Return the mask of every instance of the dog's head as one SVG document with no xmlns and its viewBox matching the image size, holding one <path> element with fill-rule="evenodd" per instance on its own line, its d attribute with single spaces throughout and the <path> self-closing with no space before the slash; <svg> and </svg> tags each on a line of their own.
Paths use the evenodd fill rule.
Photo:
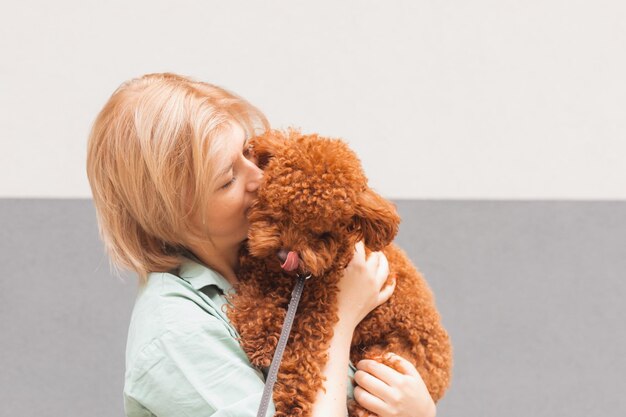
<svg viewBox="0 0 626 417">
<path fill-rule="evenodd" d="M 264 171 L 263 182 L 258 191 L 258 198 L 249 211 L 248 247 L 251 254 L 259 258 L 265 258 L 282 266 L 284 270 L 320 275 L 335 267 L 345 267 L 353 255 L 355 243 L 362 239 L 368 249 L 376 251 L 388 245 L 396 235 L 400 219 L 393 205 L 369 188 L 359 160 L 343 141 L 311 135 L 303 135 L 292 129 L 287 132 L 271 131 L 250 141 L 259 165 Z"/>
</svg>

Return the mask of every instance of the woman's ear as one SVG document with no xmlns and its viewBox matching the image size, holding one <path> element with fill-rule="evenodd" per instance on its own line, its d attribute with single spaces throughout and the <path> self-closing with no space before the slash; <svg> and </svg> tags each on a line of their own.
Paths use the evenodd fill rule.
<svg viewBox="0 0 626 417">
<path fill-rule="evenodd" d="M 284 134 L 277 130 L 270 130 L 261 135 L 251 138 L 250 141 L 251 150 L 257 161 L 257 166 L 262 169 L 264 169 L 271 158 L 285 146 L 287 140 Z"/>
<path fill-rule="evenodd" d="M 354 219 L 355 226 L 359 229 L 364 240 L 365 246 L 374 251 L 379 251 L 391 243 L 397 234 L 400 218 L 397 213 L 394 205 L 381 197 L 370 189 L 367 189 L 358 196 Z"/>
</svg>

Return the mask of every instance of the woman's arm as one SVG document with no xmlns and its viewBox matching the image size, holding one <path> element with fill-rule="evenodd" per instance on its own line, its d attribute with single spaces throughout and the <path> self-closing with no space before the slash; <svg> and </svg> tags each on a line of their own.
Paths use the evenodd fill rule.
<svg viewBox="0 0 626 417">
<path fill-rule="evenodd" d="M 347 267 L 339 284 L 338 305 L 339 321 L 335 324 L 331 341 L 328 351 L 328 360 L 323 371 L 323 375 L 326 379 L 324 386 L 325 390 L 318 391 L 312 413 L 312 417 L 337 417 L 346 415 L 347 411 L 346 397 L 347 383 L 346 372 L 349 362 L 349 352 L 354 329 L 363 318 L 373 309 L 389 299 L 396 285 L 390 285 L 382 288 L 386 281 L 389 273 L 388 264 L 386 258 L 382 252 L 372 252 L 366 261 L 363 242 L 359 242 L 356 246 L 354 257 Z"/>
<path fill-rule="evenodd" d="M 312 417 L 325 416 L 344 416 L 347 410 L 346 405 L 346 397 L 347 383 L 346 372 L 349 362 L 349 353 L 353 330 L 340 321 L 335 326 L 333 330 L 333 335 L 328 352 L 328 360 L 324 369 L 323 374 L 326 379 L 324 385 L 326 392 L 319 390 L 313 407 Z"/>
<path fill-rule="evenodd" d="M 384 287 L 389 271 L 387 260 L 382 252 L 373 252 L 366 261 L 363 243 L 359 242 L 356 246 L 355 254 L 339 284 L 339 320 L 333 329 L 333 335 L 328 352 L 329 358 L 323 372 L 326 392 L 319 390 L 313 408 L 313 417 L 343 416 L 347 414 L 345 369 L 348 367 L 350 346 L 355 327 L 372 310 L 389 299 L 395 288 L 395 283 Z M 358 384 L 354 392 L 356 401 L 365 408 L 383 417 L 396 415 L 405 416 L 434 417 L 436 413 L 436 407 L 424 383 L 415 367 L 407 360 L 395 355 L 394 360 L 398 362 L 402 371 L 401 373 L 378 362 L 369 360 L 362 360 L 357 365 L 358 370 L 355 375 L 355 380 Z"/>
</svg>

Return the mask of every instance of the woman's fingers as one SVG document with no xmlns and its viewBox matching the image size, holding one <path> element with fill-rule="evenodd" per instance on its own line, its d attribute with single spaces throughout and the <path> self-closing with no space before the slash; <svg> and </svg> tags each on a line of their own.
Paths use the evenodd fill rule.
<svg viewBox="0 0 626 417">
<path fill-rule="evenodd" d="M 383 414 L 387 408 L 387 406 L 385 402 L 375 396 L 359 386 L 354 388 L 354 398 L 358 404 L 370 411 L 378 415 L 385 415 Z"/>
<path fill-rule="evenodd" d="M 389 299 L 392 295 L 395 289 L 396 283 L 394 279 L 391 283 L 386 286 L 379 292 L 378 299 L 378 305 L 380 305 L 384 303 L 389 300 Z"/>
<path fill-rule="evenodd" d="M 366 257 L 366 250 L 363 240 L 355 243 L 355 251 L 352 259 L 346 267 L 343 277 L 339 284 L 341 297 L 338 302 L 344 315 L 348 320 L 352 315 L 356 320 L 357 324 L 374 309 L 389 299 L 395 288 L 395 283 L 385 285 L 389 275 L 389 265 L 386 256 L 381 252 L 372 252 Z M 347 310 L 352 310 L 348 314 Z"/>
<path fill-rule="evenodd" d="M 421 376 L 413 364 L 402 356 L 393 353 L 389 353 L 387 358 L 394 362 L 394 363 L 400 370 L 404 374 L 422 379 Z"/>
<path fill-rule="evenodd" d="M 390 386 L 395 386 L 398 382 L 402 375 L 393 369 L 385 365 L 374 360 L 367 359 L 363 359 L 356 364 L 357 370 L 362 370 L 370 374 L 379 379 L 386 384 Z"/>
<path fill-rule="evenodd" d="M 360 241 L 356 243 L 355 248 L 355 254 L 357 254 L 363 259 L 365 259 L 365 251 L 364 242 L 362 241 Z"/>
<path fill-rule="evenodd" d="M 380 264 L 380 252 L 371 252 L 367 259 L 366 263 L 367 261 L 368 268 L 372 268 L 377 271 Z"/>
<path fill-rule="evenodd" d="M 389 266 L 388 261 L 386 257 L 383 252 L 378 252 L 379 254 L 379 263 L 378 267 L 377 276 L 382 279 L 383 279 L 383 283 L 386 281 L 389 274 Z"/>
<path fill-rule="evenodd" d="M 397 355 L 387 356 L 400 370 L 395 369 L 373 360 L 364 359 L 357 363 L 357 373 L 355 373 L 355 381 L 365 384 L 363 391 L 359 390 L 357 399 L 357 388 L 355 388 L 355 400 L 365 408 L 382 417 L 403 416 L 412 416 L 416 415 L 428 417 L 434 417 L 436 413 L 436 407 L 423 380 L 411 362 Z M 369 378 L 359 372 L 364 371 L 369 374 Z M 380 380 L 377 384 L 374 379 Z"/>
<path fill-rule="evenodd" d="M 386 286 L 385 284 L 387 281 L 389 274 L 389 266 L 388 261 L 385 255 L 381 252 L 377 252 L 380 258 L 378 267 L 377 272 L 377 279 L 379 279 L 380 284 L 381 288 L 378 296 L 377 305 L 381 305 L 389 299 L 393 293 L 395 289 L 396 282 L 394 280 Z"/>
<path fill-rule="evenodd" d="M 387 259 L 383 252 L 378 251 L 376 252 L 372 252 L 367 259 L 368 268 L 371 268 L 375 273 L 375 277 L 380 283 L 380 288 L 386 280 L 389 272 L 389 267 Z"/>
<path fill-rule="evenodd" d="M 379 398 L 383 398 L 389 395 L 390 387 L 382 381 L 367 372 L 363 370 L 358 369 L 354 375 L 354 379 L 357 384 L 364 389 L 375 396 Z"/>
</svg>

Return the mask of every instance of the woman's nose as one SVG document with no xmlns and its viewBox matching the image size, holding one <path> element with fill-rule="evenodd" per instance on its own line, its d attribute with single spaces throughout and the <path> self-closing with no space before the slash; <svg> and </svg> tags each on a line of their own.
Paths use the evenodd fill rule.
<svg viewBox="0 0 626 417">
<path fill-rule="evenodd" d="M 246 185 L 247 191 L 251 192 L 255 192 L 259 187 L 262 181 L 263 176 L 263 172 L 256 164 L 251 161 L 247 161 L 250 168 L 249 179 Z"/>
</svg>

